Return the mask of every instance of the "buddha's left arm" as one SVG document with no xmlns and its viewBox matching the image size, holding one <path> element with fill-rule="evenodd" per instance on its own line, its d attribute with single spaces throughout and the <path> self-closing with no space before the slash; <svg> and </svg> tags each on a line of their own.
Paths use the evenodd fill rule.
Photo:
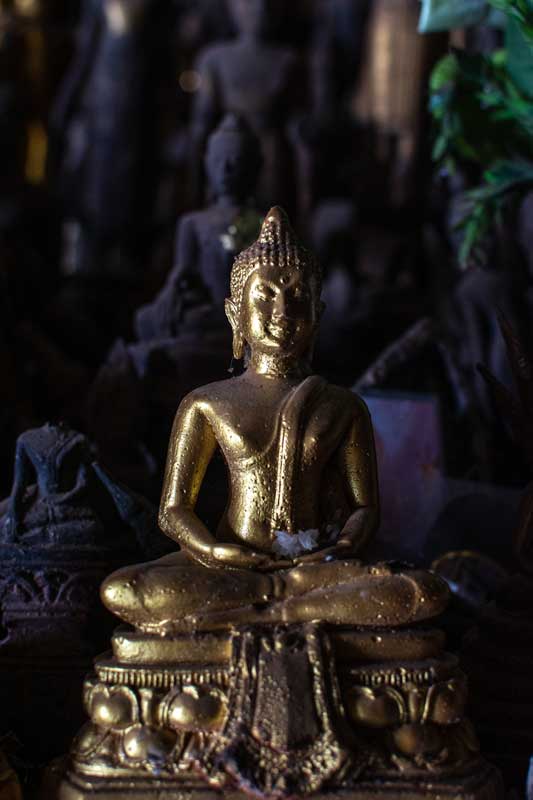
<svg viewBox="0 0 533 800">
<path fill-rule="evenodd" d="M 369 412 L 364 402 L 357 397 L 358 408 L 340 453 L 340 466 L 347 486 L 349 503 L 354 510 L 343 527 L 336 548 L 354 553 L 363 548 L 379 525 L 379 496 L 376 457 L 372 425 Z"/>
</svg>

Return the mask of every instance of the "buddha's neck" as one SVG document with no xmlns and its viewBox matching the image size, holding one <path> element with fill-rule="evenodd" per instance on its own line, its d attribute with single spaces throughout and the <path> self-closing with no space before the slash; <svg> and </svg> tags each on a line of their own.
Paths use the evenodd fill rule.
<svg viewBox="0 0 533 800">
<path fill-rule="evenodd" d="M 300 357 L 276 354 L 274 355 L 252 352 L 247 369 L 251 372 L 264 377 L 275 378 L 304 378 L 311 374 L 311 369 L 309 363 L 304 359 Z"/>
</svg>

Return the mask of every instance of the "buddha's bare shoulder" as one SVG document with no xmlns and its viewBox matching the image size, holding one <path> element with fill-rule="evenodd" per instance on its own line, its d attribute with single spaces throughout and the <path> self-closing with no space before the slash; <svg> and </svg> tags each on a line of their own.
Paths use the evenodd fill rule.
<svg viewBox="0 0 533 800">
<path fill-rule="evenodd" d="M 185 413 L 189 411 L 207 415 L 220 411 L 222 407 L 227 407 L 228 403 L 235 399 L 237 388 L 240 382 L 235 377 L 223 380 L 214 382 L 199 387 L 195 389 L 183 398 L 178 409 L 179 413 Z"/>
<path fill-rule="evenodd" d="M 350 411 L 354 419 L 363 418 L 369 418 L 369 412 L 365 401 L 355 392 L 348 388 L 332 384 L 328 384 L 328 393 L 333 403 L 341 409 L 342 408 Z"/>
</svg>

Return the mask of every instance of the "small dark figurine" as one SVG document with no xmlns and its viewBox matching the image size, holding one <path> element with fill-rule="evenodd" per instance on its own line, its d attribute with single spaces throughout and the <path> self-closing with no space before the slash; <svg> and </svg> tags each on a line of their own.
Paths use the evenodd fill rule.
<svg viewBox="0 0 533 800">
<path fill-rule="evenodd" d="M 2 638 L 0 642 L 0 691 L 4 719 L 25 746 L 32 749 L 32 759 L 58 754 L 77 723 L 76 716 L 82 713 L 78 697 L 80 676 L 93 657 L 105 644 L 110 620 L 99 602 L 98 587 L 103 577 L 126 557 L 130 563 L 146 553 L 164 552 L 164 542 L 157 530 L 155 510 L 147 501 L 118 484 L 98 463 L 89 441 L 82 435 L 63 425 L 49 425 L 26 431 L 17 440 L 13 488 L 10 497 L 0 505 L 0 601 L 2 609 Z M 34 719 L 42 712 L 51 736 L 44 738 Z"/>
<path fill-rule="evenodd" d="M 65 229 L 65 270 L 74 273 L 127 274 L 141 265 L 153 207 L 156 169 L 156 68 L 162 47 L 157 34 L 158 14 L 166 4 L 152 0 L 86 0 L 78 52 L 58 98 L 52 118 L 54 156 L 60 166 L 62 202 L 70 219 Z"/>
<path fill-rule="evenodd" d="M 31 532 L 36 531 L 37 542 L 48 544 L 71 535 L 77 546 L 83 545 L 83 533 L 80 541 L 79 532 L 66 528 L 62 537 L 61 526 L 72 521 L 72 511 L 77 505 L 78 498 L 86 486 L 88 477 L 87 473 L 92 459 L 84 436 L 61 426 L 46 425 L 42 428 L 27 431 L 18 438 L 15 458 L 14 481 L 2 532 L 3 545 L 18 542 L 23 538 L 31 545 L 33 537 Z M 36 492 L 25 513 L 23 509 L 26 491 L 33 485 Z M 89 530 L 94 520 L 87 519 Z M 24 519 L 24 535 L 21 533 Z"/>
<path fill-rule="evenodd" d="M 290 117 L 302 103 L 304 89 L 297 81 L 297 57 L 292 49 L 274 44 L 269 40 L 270 32 L 275 29 L 276 18 L 279 12 L 278 0 L 229 0 L 229 6 L 239 33 L 235 40 L 209 47 L 200 54 L 197 68 L 201 78 L 193 115 L 193 138 L 196 151 L 200 153 L 207 136 L 225 112 L 236 112 L 245 118 L 260 139 L 264 162 L 258 192 L 261 206 L 267 207 L 275 200 L 284 201 L 291 200 L 293 190 L 292 161 L 287 135 Z"/>
<path fill-rule="evenodd" d="M 260 214 L 246 202 L 253 190 L 261 161 L 258 143 L 247 124 L 234 115 L 227 115 L 218 129 L 210 136 L 206 156 L 206 168 L 214 201 L 207 209 L 187 214 L 180 222 L 176 236 L 175 265 L 163 289 L 153 302 L 137 311 L 135 326 L 139 343 L 130 344 L 118 339 L 97 375 L 89 395 L 89 426 L 102 454 L 115 473 L 129 485 L 156 499 L 159 495 L 168 440 L 177 401 L 198 384 L 224 375 L 231 359 L 231 341 L 224 325 L 224 304 L 231 267 L 236 254 L 254 239 L 260 226 Z"/>
<path fill-rule="evenodd" d="M 182 217 L 176 232 L 175 264 L 162 291 L 152 303 L 140 309 L 136 317 L 136 331 L 140 341 L 175 336 L 186 324 L 187 310 L 205 304 L 218 307 L 220 319 L 223 325 L 223 307 L 232 264 L 237 253 L 244 248 L 256 237 L 261 221 L 260 214 L 248 203 L 254 190 L 261 163 L 259 144 L 251 129 L 242 119 L 229 113 L 209 138 L 205 159 L 205 166 L 213 203 L 205 210 L 193 212 Z"/>
</svg>

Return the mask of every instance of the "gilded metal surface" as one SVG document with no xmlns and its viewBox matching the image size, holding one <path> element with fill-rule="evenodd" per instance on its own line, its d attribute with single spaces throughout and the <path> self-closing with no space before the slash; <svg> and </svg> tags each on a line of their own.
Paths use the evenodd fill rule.
<svg viewBox="0 0 533 800">
<path fill-rule="evenodd" d="M 171 438 L 160 515 L 161 529 L 181 546 L 181 551 L 149 564 L 128 568 L 113 574 L 102 586 L 102 599 L 111 611 L 141 631 L 166 634 L 200 630 L 228 629 L 241 624 L 323 621 L 336 625 L 395 626 L 430 618 L 444 609 L 448 594 L 443 581 L 427 573 L 403 572 L 386 565 L 368 567 L 353 558 L 377 528 L 379 515 L 376 464 L 371 422 L 364 402 L 350 391 L 328 384 L 310 371 L 310 360 L 322 308 L 320 298 L 321 274 L 315 259 L 299 244 L 283 211 L 274 207 L 266 217 L 258 241 L 236 258 L 231 277 L 231 294 L 226 303 L 226 313 L 232 327 L 234 358 L 245 358 L 247 368 L 241 376 L 199 388 L 185 398 L 178 409 Z M 229 473 L 230 501 L 215 536 L 195 514 L 195 505 L 208 464 L 217 448 L 222 451 Z"/>
<path fill-rule="evenodd" d="M 188 796 L 196 800 L 208 799 L 211 789 L 223 790 L 225 795 L 267 797 L 302 795 L 357 798 L 373 794 L 377 796 L 446 797 L 455 788 L 454 797 L 499 798 L 498 777 L 478 758 L 476 741 L 464 716 L 465 682 L 454 657 L 441 654 L 439 658 L 376 664 L 354 661 L 349 665 L 337 665 L 331 642 L 333 633 L 313 624 L 288 627 L 251 628 L 233 632 L 231 657 L 226 668 L 204 665 L 125 665 L 111 659 L 98 659 L 95 676 L 85 681 L 84 702 L 90 719 L 73 746 L 69 775 L 50 796 L 62 798 L 117 797 L 159 798 Z M 198 634 L 189 636 L 193 648 Z"/>
<path fill-rule="evenodd" d="M 375 663 L 393 661 L 418 661 L 440 656 L 444 647 L 445 637 L 442 631 L 435 629 L 417 630 L 405 629 L 394 629 L 386 631 L 343 630 L 331 631 L 330 635 L 336 658 L 339 663 Z"/>
<path fill-rule="evenodd" d="M 186 636 L 161 638 L 135 631 L 119 630 L 114 635 L 112 639 L 112 646 L 113 654 L 118 661 L 129 664 L 172 664 L 191 663 L 228 664 L 231 656 L 231 636 L 229 632 L 223 632 L 218 635 L 208 633 L 201 636 Z"/>
<path fill-rule="evenodd" d="M 427 800 L 432 797 L 453 800 L 460 798 L 471 800 L 500 800 L 502 796 L 502 784 L 500 775 L 495 768 L 480 760 L 456 775 L 443 779 L 433 776 L 408 778 L 402 777 L 381 779 L 378 785 L 373 779 L 363 779 L 353 786 L 339 790 L 321 792 L 314 795 L 314 800 L 374 800 L 378 797 L 388 800 Z M 158 778 L 133 780 L 125 778 L 110 785 L 105 779 L 88 779 L 76 774 L 69 774 L 67 778 L 63 778 L 63 764 L 57 764 L 51 771 L 44 797 L 56 797 L 60 800 L 120 800 L 124 799 L 131 800 L 220 800 L 220 792 L 198 784 L 192 778 L 177 787 L 174 781 Z M 240 792 L 230 792 L 223 795 L 230 800 L 247 800 L 248 795 Z"/>
<path fill-rule="evenodd" d="M 281 209 L 270 211 L 258 241 L 236 259 L 226 311 L 233 330 L 234 357 L 247 359 L 243 376 L 197 389 L 182 402 L 174 423 L 160 514 L 160 527 L 181 546 L 181 551 L 158 561 L 117 571 L 103 584 L 102 597 L 108 607 L 136 630 L 116 632 L 112 653 L 96 661 L 95 674 L 85 682 L 84 701 L 90 720 L 74 742 L 68 774 L 55 791 L 58 798 L 210 798 L 212 790 L 239 798 L 327 797 L 446 797 L 497 800 L 499 780 L 478 758 L 476 741 L 464 716 L 465 682 L 455 660 L 443 653 L 440 633 L 407 626 L 440 613 L 448 600 L 444 582 L 432 574 L 382 564 L 368 566 L 354 558 L 378 524 L 378 496 L 372 428 L 364 403 L 353 394 L 311 375 L 309 364 L 320 313 L 320 272 L 312 256 L 298 243 Z M 209 462 L 218 446 L 222 450 L 229 472 L 230 502 L 215 536 L 195 514 L 195 503 Z"/>
<path fill-rule="evenodd" d="M 230 631 L 192 635 L 184 635 L 162 638 L 123 627 L 117 630 L 112 639 L 112 649 L 115 659 L 125 665 L 134 664 L 143 665 L 195 663 L 229 664 L 232 650 Z M 377 630 L 332 629 L 329 633 L 336 659 L 340 663 L 359 663 L 407 660 L 414 661 L 438 657 L 443 650 L 445 637 L 441 631 L 436 629 L 416 630 L 405 629 Z"/>
</svg>

